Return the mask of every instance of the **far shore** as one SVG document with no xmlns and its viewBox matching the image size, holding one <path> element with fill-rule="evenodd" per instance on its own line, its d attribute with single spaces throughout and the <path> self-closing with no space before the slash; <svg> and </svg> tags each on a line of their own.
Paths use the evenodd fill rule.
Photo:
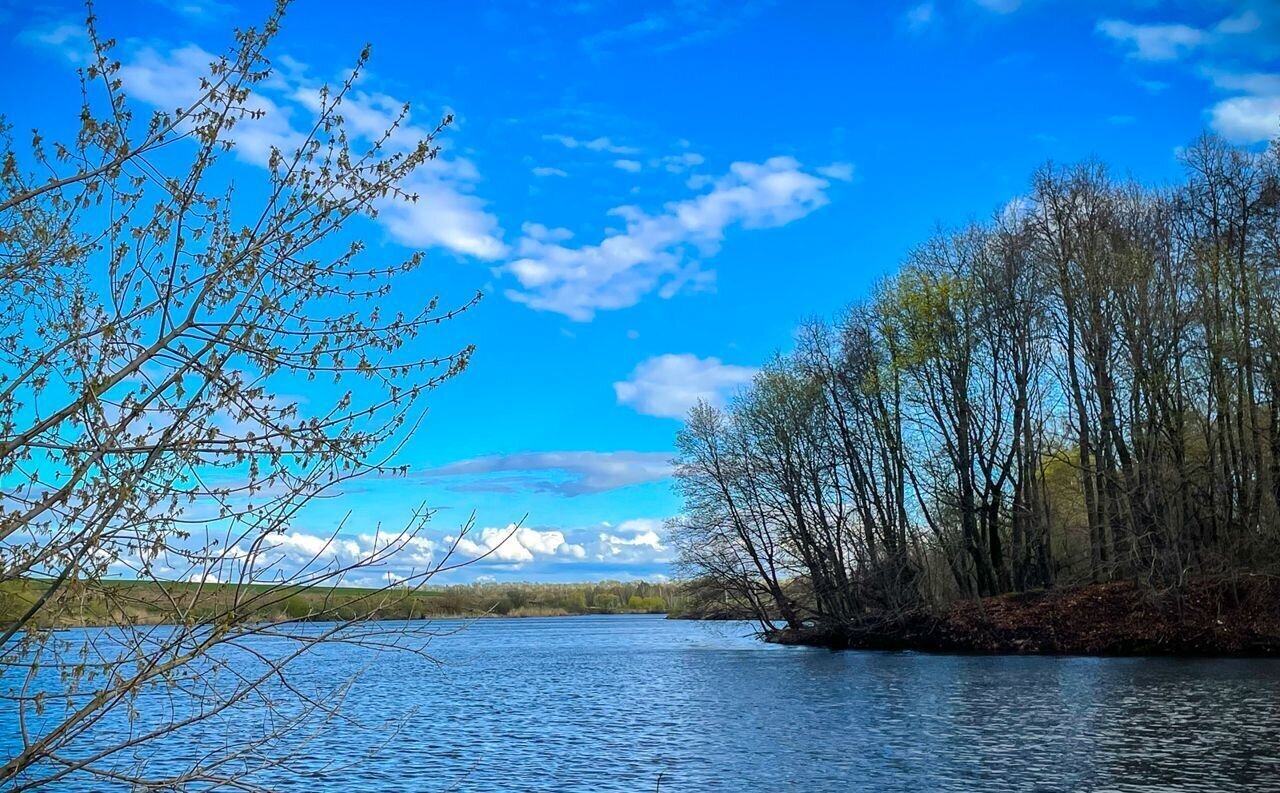
<svg viewBox="0 0 1280 793">
<path fill-rule="evenodd" d="M 239 584 L 113 580 L 99 580 L 67 596 L 67 608 L 60 609 L 56 620 L 38 623 L 40 627 L 57 629 L 135 625 L 198 624 L 222 622 L 234 613 L 258 623 L 311 622 L 364 620 L 397 621 L 490 619 L 498 617 L 535 618 L 622 614 L 664 614 L 681 604 L 676 585 L 610 581 L 574 584 L 501 583 L 460 585 L 430 589 L 284 586 L 266 583 Z M 51 582 L 32 578 L 0 583 L 0 625 L 17 620 L 51 587 Z"/>
<path fill-rule="evenodd" d="M 427 614 L 404 617 L 390 617 L 378 618 L 373 621 L 404 622 L 427 622 L 449 620 L 459 621 L 509 619 L 522 620 L 553 618 L 568 618 L 642 616 L 668 617 L 667 612 L 636 611 L 562 612 L 529 612 L 503 614 L 491 612 L 477 613 L 451 613 Z M 68 630 L 98 628 L 120 628 L 120 622 L 84 620 L 51 626 L 57 630 Z M 148 615 L 131 621 L 132 625 L 142 627 L 155 627 L 178 624 L 173 621 Z M 339 620 L 326 618 L 313 619 L 305 617 L 290 619 L 264 620 L 262 624 L 281 623 L 293 623 L 297 624 L 335 622 Z"/>
</svg>

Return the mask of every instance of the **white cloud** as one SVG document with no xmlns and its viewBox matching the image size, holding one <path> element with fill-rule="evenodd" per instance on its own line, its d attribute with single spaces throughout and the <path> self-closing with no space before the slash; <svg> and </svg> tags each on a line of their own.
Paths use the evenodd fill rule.
<svg viewBox="0 0 1280 793">
<path fill-rule="evenodd" d="M 380 201 L 378 222 L 400 243 L 414 247 L 442 247 L 460 254 L 491 261 L 507 254 L 497 219 L 473 193 L 480 176 L 470 160 L 443 152 L 438 158 L 422 165 L 401 187 L 418 198 L 412 203 L 391 199 Z M 288 155 L 306 139 L 300 128 L 306 126 L 320 108 L 319 86 L 300 82 L 306 66 L 297 64 L 277 72 L 271 81 L 262 83 L 244 104 L 261 117 L 241 119 L 233 129 L 234 153 L 240 159 L 265 168 L 274 147 Z M 197 46 L 190 44 L 164 52 L 148 47 L 139 50 L 121 66 L 120 75 L 129 96 L 169 112 L 198 98 L 200 81 L 217 57 Z M 340 111 L 353 138 L 371 141 L 382 134 L 398 117 L 405 103 L 385 94 L 354 90 L 347 95 Z M 408 117 L 391 140 L 389 149 L 408 149 L 427 136 L 431 130 L 414 125 Z"/>
<path fill-rule="evenodd" d="M 176 2 L 157 2 L 157 5 L 162 5 L 169 10 L 199 22 L 204 22 L 230 14 L 234 10 L 232 6 L 218 0 L 180 0 Z"/>
<path fill-rule="evenodd" d="M 1215 25 L 1202 27 L 1185 24 L 1140 24 L 1114 19 L 1103 20 L 1096 25 L 1098 32 L 1130 47 L 1129 57 L 1149 61 L 1176 61 L 1196 52 L 1198 56 L 1197 74 L 1211 81 L 1217 89 L 1234 94 L 1218 101 L 1207 112 L 1211 128 L 1232 142 L 1248 144 L 1271 140 L 1280 129 L 1280 74 L 1248 71 L 1247 63 L 1274 67 L 1276 33 L 1280 32 L 1280 13 L 1274 3 L 1243 2 L 1236 5 L 1239 12 L 1221 19 Z M 1166 83 L 1140 79 L 1140 83 L 1154 92 L 1166 89 Z"/>
<path fill-rule="evenodd" d="M 1280 73 L 1238 73 L 1209 70 L 1205 74 L 1217 89 L 1237 95 L 1218 101 L 1209 111 L 1209 126 L 1226 139 L 1235 143 L 1248 144 L 1268 141 L 1280 134 Z"/>
<path fill-rule="evenodd" d="M 724 364 L 717 358 L 702 358 L 689 354 L 666 354 L 647 359 L 636 366 L 627 380 L 613 383 L 618 402 L 646 415 L 682 419 L 699 400 L 722 407 L 731 392 L 749 382 L 756 373 L 756 368 Z"/>
<path fill-rule="evenodd" d="M 774 157 L 762 163 L 736 162 L 727 174 L 714 181 L 709 192 L 684 200 L 667 203 L 661 212 L 651 215 L 634 206 L 618 206 L 608 213 L 625 221 L 625 230 L 608 233 L 599 244 L 570 247 L 561 242 L 526 235 L 516 246 L 519 257 L 504 269 L 518 279 L 521 288 L 509 290 L 506 296 L 536 309 L 557 312 L 579 321 L 591 320 L 596 311 L 626 308 L 653 291 L 667 298 L 688 285 L 705 285 L 713 276 L 685 259 L 690 248 L 703 255 L 714 255 L 730 226 L 754 229 L 782 226 L 805 216 L 830 202 L 825 192 L 831 182 L 806 170 L 791 157 Z"/>
<path fill-rule="evenodd" d="M 1210 126 L 1226 139 L 1236 143 L 1255 143 L 1270 140 L 1280 134 L 1280 94 L 1259 96 L 1241 96 L 1228 98 L 1217 103 L 1210 111 Z"/>
<path fill-rule="evenodd" d="M 457 540 L 457 549 L 470 558 L 485 557 L 481 562 L 488 561 L 517 565 L 534 561 L 534 559 L 560 556 L 576 559 L 585 559 L 586 549 L 581 545 L 567 542 L 564 533 L 559 530 L 540 530 L 510 525 L 505 528 L 490 527 L 482 529 L 477 540 L 466 537 Z M 445 537 L 446 542 L 453 542 L 455 538 Z"/>
<path fill-rule="evenodd" d="M 660 481 L 671 476 L 670 453 L 622 451 L 606 452 L 574 451 L 570 452 L 538 452 L 488 456 L 459 461 L 419 472 L 414 475 L 428 477 L 464 477 L 468 479 L 452 489 L 467 491 L 507 492 L 526 490 L 557 493 L 568 496 L 598 493 L 638 484 Z"/>
<path fill-rule="evenodd" d="M 1002 14 L 1008 14 L 1018 10 L 1022 4 L 1022 0 L 973 0 L 976 4 L 985 9 L 992 12 Z"/>
<path fill-rule="evenodd" d="M 1280 74 L 1254 73 L 1242 73 L 1219 72 L 1214 71 L 1209 74 L 1214 86 L 1224 91 L 1241 92 L 1258 95 L 1280 95 Z"/>
<path fill-rule="evenodd" d="M 613 162 L 613 166 L 617 169 L 632 173 L 636 173 L 640 171 L 642 167 L 640 162 L 628 159 L 618 159 Z"/>
<path fill-rule="evenodd" d="M 934 2 L 924 2 L 909 8 L 904 17 L 908 29 L 914 32 L 921 32 L 930 26 L 936 18 L 936 10 Z"/>
<path fill-rule="evenodd" d="M 401 186 L 418 198 L 412 202 L 388 200 L 379 205 L 379 221 L 398 242 L 413 247 L 442 247 L 458 253 L 489 261 L 501 258 L 508 253 L 508 247 L 502 240 L 497 218 L 485 209 L 485 203 L 470 192 L 474 187 L 472 182 L 458 177 L 456 169 L 449 168 L 440 159 L 425 164 Z"/>
<path fill-rule="evenodd" d="M 313 558 L 336 558 L 359 559 L 362 555 L 361 545 L 353 539 L 334 537 L 325 537 L 309 534 L 299 531 L 291 531 L 278 535 L 271 536 L 265 547 L 302 560 Z"/>
<path fill-rule="evenodd" d="M 83 24 L 62 22 L 25 29 L 18 36 L 17 40 L 53 51 L 56 55 L 73 64 L 84 65 L 91 61 L 92 47 Z"/>
<path fill-rule="evenodd" d="M 686 151 L 678 154 L 667 155 L 650 161 L 651 167 L 660 168 L 670 173 L 677 174 L 704 163 L 706 159 L 698 153 Z"/>
<path fill-rule="evenodd" d="M 1223 20 L 1215 27 L 1218 32 L 1224 34 L 1245 34 L 1257 31 L 1262 25 L 1262 19 L 1254 10 L 1246 10 L 1241 13 Z"/>
<path fill-rule="evenodd" d="M 567 172 L 559 168 L 540 166 L 532 169 L 533 175 L 540 177 L 551 177 L 553 176 L 564 177 L 568 176 Z"/>
<path fill-rule="evenodd" d="M 625 521 L 616 527 L 603 523 L 603 530 L 599 532 L 593 550 L 593 556 L 598 560 L 619 563 L 656 562 L 665 560 L 668 549 L 663 540 L 665 532 L 665 520 L 643 518 Z"/>
<path fill-rule="evenodd" d="M 1133 45 L 1132 57 L 1149 61 L 1176 60 L 1205 43 L 1207 37 L 1205 30 L 1181 24 L 1137 24 L 1115 19 L 1099 21 L 1097 28 L 1100 33 L 1116 41 Z"/>
<path fill-rule="evenodd" d="M 1104 19 L 1098 23 L 1096 30 L 1109 38 L 1133 47 L 1129 57 L 1150 61 L 1170 61 L 1179 59 L 1198 49 L 1217 44 L 1236 44 L 1232 37 L 1239 37 L 1256 32 L 1263 26 L 1263 19 L 1253 10 L 1246 10 L 1238 14 L 1223 19 L 1211 28 L 1202 28 L 1184 24 L 1139 24 L 1117 19 Z"/>
<path fill-rule="evenodd" d="M 852 181 L 854 172 L 853 164 L 848 163 L 833 163 L 829 165 L 817 168 L 816 171 L 821 175 L 828 178 L 846 182 Z"/>
<path fill-rule="evenodd" d="M 599 137 L 588 140 L 579 139 L 568 135 L 553 135 L 543 135 L 544 140 L 559 143 L 568 149 L 584 149 L 599 152 L 606 152 L 619 155 L 632 155 L 638 153 L 638 149 L 634 147 L 615 144 L 609 137 Z"/>
<path fill-rule="evenodd" d="M 646 577 L 653 578 L 652 567 L 670 562 L 670 550 L 665 541 L 665 521 L 641 517 L 615 526 L 607 522 L 572 531 L 554 527 L 533 528 L 512 524 L 438 536 L 360 532 L 327 535 L 298 530 L 266 535 L 259 545 L 225 543 L 220 558 L 209 558 L 190 543 L 173 545 L 145 564 L 135 555 L 103 556 L 112 576 L 127 578 L 154 576 L 169 580 L 266 582 L 318 578 L 343 572 L 333 583 L 354 586 L 376 586 L 405 581 L 419 582 L 443 566 L 445 574 L 441 581 L 484 580 L 483 571 L 527 571 L 521 574 L 542 577 L 555 567 L 561 580 L 630 577 L 635 567 L 649 567 Z"/>
<path fill-rule="evenodd" d="M 538 529 L 511 524 L 505 527 L 488 527 L 459 536 L 447 535 L 438 539 L 422 536 L 368 534 L 324 536 L 295 531 L 269 536 L 257 554 L 240 553 L 240 558 L 251 562 L 259 580 L 289 575 L 304 568 L 345 567 L 358 564 L 359 575 L 403 580 L 433 569 L 445 558 L 441 555 L 455 548 L 448 564 L 497 564 L 518 566 L 538 560 L 555 559 L 581 560 L 587 557 L 587 548 L 582 544 L 569 542 L 560 529 Z"/>
</svg>

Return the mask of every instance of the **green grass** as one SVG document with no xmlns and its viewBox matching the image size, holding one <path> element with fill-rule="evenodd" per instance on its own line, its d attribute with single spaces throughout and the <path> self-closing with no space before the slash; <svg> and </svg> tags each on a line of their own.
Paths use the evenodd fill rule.
<svg viewBox="0 0 1280 793">
<path fill-rule="evenodd" d="M 683 599 L 678 585 L 637 582 L 607 582 L 584 584 L 476 584 L 414 590 L 347 587 L 285 587 L 269 584 L 228 584 L 110 580 L 68 583 L 42 611 L 37 622 L 46 628 L 116 624 L 126 621 L 142 624 L 219 621 L 232 613 L 264 620 L 346 620 L 368 615 L 378 619 L 411 619 L 495 616 L 553 616 L 611 613 L 662 613 L 680 608 Z M 0 583 L 0 624 L 15 622 L 50 585 L 42 579 L 27 579 Z"/>
</svg>

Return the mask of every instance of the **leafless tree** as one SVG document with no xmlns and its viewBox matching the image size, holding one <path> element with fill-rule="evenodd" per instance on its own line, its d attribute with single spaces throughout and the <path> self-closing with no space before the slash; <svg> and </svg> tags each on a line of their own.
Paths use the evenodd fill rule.
<svg viewBox="0 0 1280 793">
<path fill-rule="evenodd" d="M 1030 192 L 987 224 L 940 232 L 909 254 L 901 270 L 832 327 L 806 324 L 796 349 L 771 364 L 723 414 L 696 410 L 682 436 L 677 477 L 691 509 L 678 545 L 691 572 L 715 580 L 726 571 L 702 559 L 713 526 L 733 549 L 768 549 L 772 572 L 734 566 L 733 582 L 758 581 L 759 614 L 780 614 L 766 596 L 780 592 L 791 615 L 837 624 L 951 598 L 986 596 L 1083 581 L 1135 580 L 1158 592 L 1179 590 L 1188 580 L 1275 572 L 1280 565 L 1280 319 L 1276 296 L 1280 281 L 1280 147 L 1250 152 L 1206 135 L 1185 151 L 1186 183 L 1161 191 L 1114 179 L 1099 163 L 1042 168 L 1033 176 Z M 712 439 L 732 453 L 733 465 L 707 466 Z"/>
<path fill-rule="evenodd" d="M 330 588 L 367 579 L 400 552 L 417 547 L 430 512 L 421 506 L 353 556 L 319 548 L 302 564 L 285 564 L 275 545 L 307 506 L 357 477 L 397 473 L 391 457 L 418 424 L 422 397 L 466 368 L 472 348 L 423 353 L 421 335 L 472 306 L 479 294 L 449 308 L 427 299 L 398 301 L 413 308 L 393 312 L 392 283 L 421 264 L 421 253 L 396 262 L 368 254 L 353 231 L 389 203 L 416 200 L 402 185 L 435 158 L 446 118 L 422 140 L 402 141 L 408 106 L 380 137 L 363 138 L 350 131 L 342 115 L 369 54 L 367 48 L 344 83 L 319 91 L 319 109 L 295 146 L 272 149 L 261 186 L 231 187 L 222 169 L 240 128 L 266 113 L 256 91 L 273 72 L 266 53 L 286 10 L 282 2 L 260 28 L 241 30 L 183 107 L 145 114 L 128 98 L 120 67 L 91 14 L 86 25 L 93 54 L 80 73 L 83 95 L 78 135 L 62 144 L 36 136 L 22 146 L 5 126 L 0 179 L 0 309 L 8 319 L 0 340 L 0 581 L 14 610 L 0 630 L 0 703 L 20 730 L 18 749 L 0 764 L 0 781 L 11 791 L 34 789 L 85 778 L 148 789 L 191 785 L 251 789 L 291 756 L 284 744 L 309 741 L 318 722 L 337 717 L 349 679 L 319 689 L 294 685 L 289 673 L 295 660 L 333 642 L 421 652 L 430 628 L 378 622 L 371 618 L 452 563 L 449 547 L 407 575 L 302 615 L 287 613 L 286 600 L 301 587 Z M 206 720 L 227 718 L 247 707 L 264 709 L 259 733 L 232 747 L 194 743 L 186 768 L 139 762 L 162 742 L 182 741 Z M 170 607 L 171 625 L 139 625 L 120 575 L 146 581 Z M 85 621 L 87 610 L 105 629 L 68 638 L 53 629 Z M 287 396 L 306 387 L 308 400 Z"/>
</svg>

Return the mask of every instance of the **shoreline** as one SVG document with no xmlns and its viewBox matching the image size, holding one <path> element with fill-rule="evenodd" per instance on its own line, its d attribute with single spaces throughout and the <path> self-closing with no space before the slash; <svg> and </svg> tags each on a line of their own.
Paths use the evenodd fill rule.
<svg viewBox="0 0 1280 793">
<path fill-rule="evenodd" d="M 978 655 L 1032 655 L 1110 657 L 1165 657 L 1280 658 L 1280 584 L 1269 578 L 1249 577 L 1231 582 L 1199 582 L 1188 586 L 1175 597 L 1155 598 L 1132 582 L 1115 582 L 1055 590 L 999 596 L 958 603 L 940 611 L 870 617 L 856 624 L 832 626 L 813 625 L 799 630 L 781 629 L 763 634 L 763 641 L 778 644 L 823 647 L 834 650 L 873 650 Z"/>
<path fill-rule="evenodd" d="M 667 612 L 616 611 L 612 612 L 558 613 L 473 613 L 469 614 L 457 613 L 435 614 L 407 617 L 378 617 L 368 621 L 379 622 L 414 622 L 508 619 L 516 620 L 597 617 L 647 616 L 668 617 Z M 69 630 L 122 627 L 119 623 L 105 623 L 83 621 L 43 627 L 48 630 Z M 342 621 L 337 619 L 311 619 L 303 617 L 276 621 L 264 620 L 261 624 L 285 624 L 332 623 Z M 156 627 L 178 625 L 173 620 L 140 618 L 133 621 L 133 627 Z M 201 624 L 197 621 L 191 624 Z"/>
</svg>

